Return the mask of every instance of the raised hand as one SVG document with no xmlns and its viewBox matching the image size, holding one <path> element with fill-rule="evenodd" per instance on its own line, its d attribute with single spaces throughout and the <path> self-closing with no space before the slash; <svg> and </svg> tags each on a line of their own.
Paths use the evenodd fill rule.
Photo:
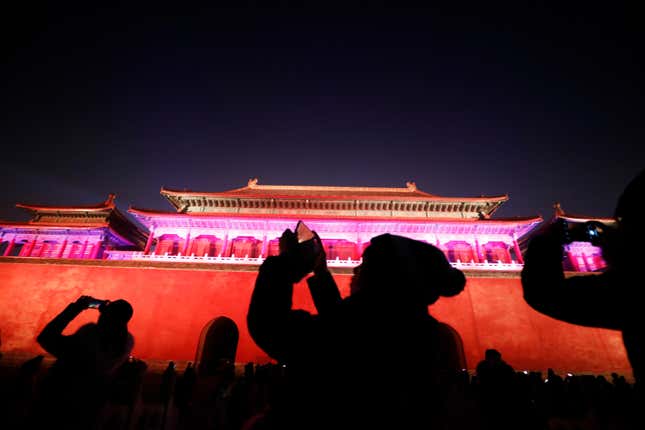
<svg viewBox="0 0 645 430">
<path fill-rule="evenodd" d="M 297 237 L 294 232 L 289 229 L 286 229 L 281 236 L 279 240 L 279 251 L 281 255 L 286 253 L 293 252 L 297 249 L 298 245 Z"/>
<path fill-rule="evenodd" d="M 328 271 L 327 264 L 326 254 L 321 240 L 317 233 L 314 231 L 314 240 L 317 245 L 318 252 L 315 257 L 313 269 L 314 273 L 317 274 L 323 273 Z"/>
<path fill-rule="evenodd" d="M 74 303 L 83 309 L 84 309 L 88 308 L 90 303 L 94 300 L 94 298 L 90 296 L 86 295 L 81 295 Z"/>
</svg>

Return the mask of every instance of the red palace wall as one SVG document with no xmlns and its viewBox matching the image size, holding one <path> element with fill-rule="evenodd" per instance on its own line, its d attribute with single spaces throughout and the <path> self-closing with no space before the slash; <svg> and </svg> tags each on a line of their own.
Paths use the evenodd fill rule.
<svg viewBox="0 0 645 430">
<path fill-rule="evenodd" d="M 4 258 L 0 265 L 0 346 L 3 353 L 44 353 L 34 339 L 43 326 L 69 303 L 84 294 L 109 299 L 125 298 L 134 306 L 134 315 L 129 328 L 135 337 L 134 355 L 145 360 L 194 360 L 201 331 L 210 320 L 226 315 L 237 323 L 240 335 L 236 362 L 265 362 L 270 360 L 253 342 L 248 334 L 245 317 L 256 274 L 252 267 L 231 270 L 200 266 L 191 268 L 137 266 L 98 261 L 80 263 L 47 261 L 29 262 L 18 259 Z M 602 373 L 615 372 L 632 377 L 620 334 L 614 331 L 580 327 L 557 321 L 533 311 L 524 302 L 518 274 L 501 274 L 497 277 L 469 276 L 465 291 L 457 297 L 441 300 L 429 309 L 436 318 L 451 324 L 462 336 L 469 369 L 473 369 L 487 348 L 497 348 L 516 370 L 544 370 L 550 367 L 559 372 L 587 372 Z M 314 309 L 303 281 L 295 287 L 294 306 L 310 310 Z M 71 333 L 83 323 L 97 320 L 95 311 L 87 310 L 69 326 L 65 333 Z M 334 274 L 343 295 L 348 293 L 350 273 Z"/>
</svg>

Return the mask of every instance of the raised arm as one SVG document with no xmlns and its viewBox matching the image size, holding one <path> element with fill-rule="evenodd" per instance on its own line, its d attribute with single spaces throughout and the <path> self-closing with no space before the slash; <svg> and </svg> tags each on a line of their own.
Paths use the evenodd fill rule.
<svg viewBox="0 0 645 430">
<path fill-rule="evenodd" d="M 561 243 L 552 231 L 534 238 L 530 243 L 525 258 L 525 263 L 522 273 L 522 284 L 525 301 L 535 310 L 551 317 L 570 323 L 587 326 L 615 329 L 620 329 L 622 325 L 621 307 L 617 301 L 621 299 L 618 292 L 620 285 L 619 277 L 615 273 L 609 272 L 598 275 L 580 275 L 566 278 L 562 266 L 563 251 Z"/>
<path fill-rule="evenodd" d="M 318 314 L 322 315 L 335 309 L 337 305 L 341 303 L 342 299 L 340 293 L 333 277 L 329 271 L 318 273 L 307 279 L 307 283 L 315 306 Z"/>
<path fill-rule="evenodd" d="M 251 299 L 247 317 L 247 321 L 249 332 L 254 340 L 265 352 L 278 361 L 288 361 L 293 354 L 297 354 L 299 347 L 304 346 L 303 342 L 313 341 L 313 333 L 314 317 L 308 312 L 301 310 L 292 310 L 293 275 L 291 273 L 290 262 L 284 255 L 267 258 L 260 268 Z"/>
<path fill-rule="evenodd" d="M 45 326 L 36 339 L 43 349 L 54 356 L 58 357 L 65 351 L 68 336 L 61 335 L 63 331 L 71 321 L 79 315 L 83 310 L 87 309 L 88 304 L 91 299 L 89 296 L 82 296 L 77 300 L 70 304 L 60 313 Z"/>
<path fill-rule="evenodd" d="M 333 310 L 342 300 L 339 290 L 333 277 L 329 271 L 327 266 L 326 255 L 320 239 L 316 233 L 314 239 L 319 241 L 321 251 L 317 255 L 313 271 L 315 275 L 307 279 L 307 283 L 315 306 L 317 310 L 318 314 L 324 314 Z"/>
</svg>

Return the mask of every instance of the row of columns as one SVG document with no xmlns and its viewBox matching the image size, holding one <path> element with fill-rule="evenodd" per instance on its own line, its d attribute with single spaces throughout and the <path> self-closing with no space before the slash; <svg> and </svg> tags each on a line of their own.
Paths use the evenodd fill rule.
<svg viewBox="0 0 645 430">
<path fill-rule="evenodd" d="M 488 260 L 483 253 L 477 237 L 473 237 L 472 242 L 464 240 L 473 250 L 473 259 L 476 264 Z M 190 232 L 186 232 L 182 249 L 177 251 L 184 255 L 188 255 L 193 244 Z M 144 250 L 144 254 L 150 254 L 155 239 L 157 239 L 154 228 L 151 228 Z M 518 242 L 514 236 L 511 245 L 514 251 L 518 263 L 522 264 L 524 263 Z M 260 255 L 266 257 L 270 241 L 269 241 L 266 233 L 264 233 L 261 240 L 262 244 Z M 230 243 L 228 233 L 224 233 L 221 255 L 227 255 Z M 363 242 L 359 237 L 355 243 L 356 254 L 359 258 L 363 250 Z M 442 248 L 442 244 L 437 237 L 435 246 Z M 511 261 L 510 255 L 506 249 L 509 262 Z"/>
<path fill-rule="evenodd" d="M 23 243 L 22 248 L 18 256 L 23 257 L 33 257 L 42 258 L 47 248 L 47 245 L 51 243 L 44 240 L 40 240 L 39 236 L 34 236 L 33 239 Z M 100 240 L 96 242 L 90 243 L 88 239 L 85 239 L 82 246 L 81 250 L 78 254 L 79 258 L 83 259 L 87 251 L 88 246 L 92 246 L 89 259 L 96 259 L 104 242 Z M 56 254 L 53 258 L 63 258 L 65 252 L 69 244 L 68 238 L 65 238 Z M 9 242 L 2 255 L 5 256 L 10 256 L 16 244 L 15 236 Z M 34 250 L 39 242 L 41 246 L 37 254 L 34 254 Z"/>
</svg>

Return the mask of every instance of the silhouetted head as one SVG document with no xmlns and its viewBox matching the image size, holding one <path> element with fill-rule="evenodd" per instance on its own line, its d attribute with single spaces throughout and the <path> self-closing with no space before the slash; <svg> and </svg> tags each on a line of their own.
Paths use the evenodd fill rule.
<svg viewBox="0 0 645 430">
<path fill-rule="evenodd" d="M 630 181 L 621 194 L 618 199 L 614 213 L 617 224 L 615 231 L 609 231 L 608 238 L 602 245 L 603 256 L 610 267 L 619 268 L 623 267 L 630 268 L 639 267 L 642 243 L 645 239 L 645 169 Z"/>
<path fill-rule="evenodd" d="M 501 354 L 498 350 L 494 349 L 487 349 L 485 352 L 485 358 L 488 360 L 497 361 L 501 359 Z"/>
<path fill-rule="evenodd" d="M 432 304 L 441 296 L 449 297 L 459 294 L 465 286 L 465 277 L 462 272 L 452 267 L 441 250 L 430 244 L 400 236 L 388 234 L 384 234 L 373 238 L 363 254 L 363 263 L 355 269 L 355 274 L 350 287 L 352 295 L 360 291 L 363 294 L 380 295 L 386 299 L 390 298 L 394 300 L 426 305 Z"/>
<path fill-rule="evenodd" d="M 645 206 L 644 202 L 645 196 L 645 170 L 642 170 L 636 177 L 631 180 L 623 191 L 618 200 L 615 210 L 615 218 L 621 223 L 631 223 L 636 221 L 645 219 Z"/>
<path fill-rule="evenodd" d="M 98 321 L 99 325 L 122 326 L 126 326 L 133 314 L 133 308 L 128 301 L 120 299 L 108 303 L 100 309 L 100 315 Z"/>
</svg>

